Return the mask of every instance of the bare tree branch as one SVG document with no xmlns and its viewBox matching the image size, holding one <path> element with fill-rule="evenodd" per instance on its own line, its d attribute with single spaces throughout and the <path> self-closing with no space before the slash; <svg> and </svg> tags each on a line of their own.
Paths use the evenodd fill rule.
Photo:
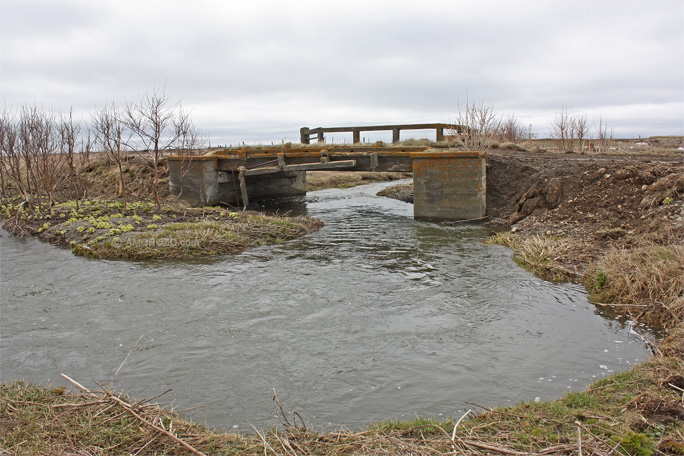
<svg viewBox="0 0 684 456">
<path fill-rule="evenodd" d="M 179 103 L 172 103 L 164 87 L 144 94 L 137 103 L 128 103 L 125 109 L 124 122 L 139 142 L 138 153 L 150 161 L 153 167 L 153 192 L 159 211 L 161 207 L 158 190 L 159 173 L 158 169 L 159 163 L 164 153 L 174 148 L 187 146 L 189 138 L 193 136 L 191 132 L 195 129 L 190 122 L 189 113 L 185 111 Z"/>
<path fill-rule="evenodd" d="M 118 196 L 123 197 L 124 204 L 123 213 L 127 211 L 127 195 L 124 175 L 123 166 L 127 159 L 126 147 L 131 135 L 129 130 L 114 102 L 95 109 L 96 110 L 92 116 L 92 123 L 96 135 L 95 142 L 102 150 L 107 158 L 109 160 L 117 165 L 119 172 L 119 188 L 117 192 Z"/>
<path fill-rule="evenodd" d="M 489 149 L 497 133 L 500 129 L 500 120 L 492 105 L 486 105 L 482 103 L 478 105 L 474 102 L 471 104 L 467 98 L 465 109 L 458 108 L 459 112 L 455 123 L 461 130 L 464 126 L 466 131 L 460 135 L 464 144 L 465 150 L 485 150 Z"/>
</svg>

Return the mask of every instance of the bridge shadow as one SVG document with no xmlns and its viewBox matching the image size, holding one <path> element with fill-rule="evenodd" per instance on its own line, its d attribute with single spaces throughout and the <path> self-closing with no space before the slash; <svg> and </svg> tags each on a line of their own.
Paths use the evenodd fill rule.
<svg viewBox="0 0 684 456">
<path fill-rule="evenodd" d="M 254 202 L 250 208 L 257 211 L 263 212 L 270 215 L 303 216 L 309 215 L 307 204 L 311 200 L 305 196 L 294 196 L 292 197 L 280 197 L 262 200 Z"/>
</svg>

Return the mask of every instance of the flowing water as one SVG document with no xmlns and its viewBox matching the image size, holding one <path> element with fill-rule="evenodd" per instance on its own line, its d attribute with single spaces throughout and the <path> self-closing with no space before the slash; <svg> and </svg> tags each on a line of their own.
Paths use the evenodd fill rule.
<svg viewBox="0 0 684 456">
<path fill-rule="evenodd" d="M 410 204 L 373 196 L 385 183 L 349 189 L 314 192 L 284 208 L 319 218 L 326 223 L 320 231 L 281 245 L 266 246 L 208 261 L 180 262 L 134 262 L 89 260 L 32 239 L 16 239 L 2 232 L 2 298 L 0 336 L 0 379 L 66 384 L 61 372 L 93 388 L 91 378 L 107 384 L 130 352 L 113 385 L 137 398 L 150 398 L 172 387 L 173 391 L 159 399 L 180 409 L 204 406 L 189 413 L 195 420 L 224 429 L 251 431 L 250 424 L 263 428 L 277 425 L 272 399 L 274 387 L 285 409 L 299 411 L 309 426 L 319 430 L 347 427 L 356 428 L 388 418 L 411 419 L 418 415 L 441 419 L 462 414 L 470 402 L 488 406 L 507 405 L 526 399 L 550 399 L 584 387 L 596 378 L 627 368 L 649 355 L 640 337 L 615 317 L 601 316 L 578 285 L 544 283 L 512 263 L 510 250 L 480 242 L 492 232 L 486 225 L 445 226 L 414 221 Z"/>
</svg>

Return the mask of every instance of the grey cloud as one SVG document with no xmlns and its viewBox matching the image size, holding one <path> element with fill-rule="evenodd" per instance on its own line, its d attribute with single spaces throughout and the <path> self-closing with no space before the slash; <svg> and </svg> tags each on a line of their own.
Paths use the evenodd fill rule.
<svg viewBox="0 0 684 456">
<path fill-rule="evenodd" d="M 0 56 L 3 98 L 15 104 L 38 101 L 62 109 L 69 104 L 86 108 L 110 99 L 133 99 L 153 86 L 166 84 L 168 93 L 190 106 L 207 127 L 218 135 L 278 134 L 303 123 L 377 123 L 389 121 L 443 121 L 467 100 L 490 103 L 500 110 L 547 121 L 562 104 L 576 109 L 599 110 L 603 106 L 679 103 L 684 111 L 684 39 L 679 21 L 684 11 L 681 1 L 651 2 L 646 9 L 641 2 L 563 2 L 549 1 L 421 2 L 276 2 L 227 3 L 204 0 L 189 2 L 136 3 L 125 0 L 118 2 L 49 2 L 27 1 L 2 3 L 3 49 L 10 42 L 13 50 Z M 663 108 L 663 120 L 647 118 L 632 108 L 622 110 L 631 117 L 618 119 L 629 132 L 641 125 L 656 133 L 682 134 L 682 114 Z M 35 36 L 14 26 L 3 28 L 9 16 L 34 19 Z M 55 46 L 51 58 L 39 49 L 48 41 Z"/>
</svg>

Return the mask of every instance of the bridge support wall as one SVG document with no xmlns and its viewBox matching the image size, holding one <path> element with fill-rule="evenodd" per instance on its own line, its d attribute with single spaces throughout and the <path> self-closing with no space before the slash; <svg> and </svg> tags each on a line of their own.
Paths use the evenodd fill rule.
<svg viewBox="0 0 684 456">
<path fill-rule="evenodd" d="M 476 220 L 485 217 L 486 207 L 486 165 L 484 152 L 427 150 L 429 151 L 410 154 L 413 161 L 414 187 L 414 219 L 439 221 L 450 220 Z"/>
<path fill-rule="evenodd" d="M 189 157 L 184 160 L 169 160 L 169 177 L 170 193 L 175 196 L 178 196 L 193 205 L 201 206 L 204 205 L 216 205 L 219 199 L 219 188 L 217 164 L 217 159 L 213 157 L 197 156 L 199 157 Z"/>
<path fill-rule="evenodd" d="M 217 158 L 200 156 L 184 159 L 169 159 L 168 164 L 169 171 L 170 193 L 195 206 L 210 206 L 222 204 L 227 204 L 236 206 L 242 205 L 239 178 L 239 172 L 222 171 L 218 170 Z M 247 193 L 254 199 L 264 199 L 274 197 L 306 195 L 306 171 L 292 171 L 275 174 L 248 177 L 247 182 Z"/>
</svg>

